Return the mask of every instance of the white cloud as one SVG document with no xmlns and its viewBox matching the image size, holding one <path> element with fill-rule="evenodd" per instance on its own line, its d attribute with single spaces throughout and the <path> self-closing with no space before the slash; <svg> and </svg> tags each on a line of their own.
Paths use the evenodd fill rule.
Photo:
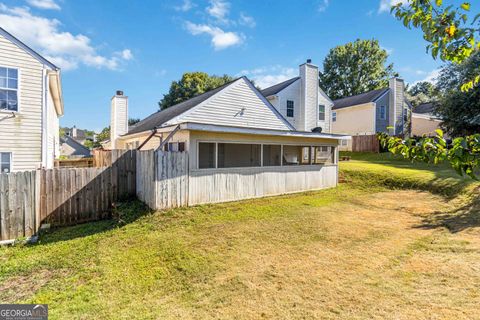
<svg viewBox="0 0 480 320">
<path fill-rule="evenodd" d="M 27 0 L 27 3 L 31 5 L 32 6 L 42 9 L 59 10 L 61 9 L 59 5 L 53 0 Z"/>
<path fill-rule="evenodd" d="M 122 58 L 122 59 L 127 60 L 125 61 L 131 60 L 133 59 L 133 55 L 130 49 L 124 49 L 124 50 L 120 52 L 120 54 Z"/>
<path fill-rule="evenodd" d="M 226 2 L 222 0 L 210 0 L 210 6 L 206 8 L 207 13 L 218 20 L 223 22 L 227 22 L 226 18 L 229 13 L 230 9 L 230 3 Z"/>
<path fill-rule="evenodd" d="M 182 4 L 178 6 L 175 6 L 174 8 L 176 11 L 187 12 L 192 9 L 195 5 L 192 1 L 188 0 L 184 0 Z"/>
<path fill-rule="evenodd" d="M 320 12 L 325 12 L 329 5 L 329 0 L 323 0 L 321 4 L 318 6 L 317 10 Z"/>
<path fill-rule="evenodd" d="M 256 22 L 254 18 L 245 14 L 242 12 L 241 11 L 239 21 L 240 25 L 249 26 L 247 27 L 253 28 L 256 26 Z"/>
<path fill-rule="evenodd" d="M 244 39 L 243 34 L 232 32 L 227 32 L 223 30 L 218 27 L 213 26 L 204 24 L 196 24 L 186 21 L 185 28 L 193 35 L 197 35 L 206 34 L 211 36 L 211 42 L 213 47 L 217 50 L 221 50 L 229 47 L 238 45 L 242 43 Z"/>
<path fill-rule="evenodd" d="M 75 35 L 69 32 L 61 31 L 61 22 L 55 19 L 50 19 L 34 15 L 26 7 L 14 7 L 12 8 L 0 3 L 0 19 L 2 27 L 39 52 L 55 64 L 65 70 L 77 69 L 81 64 L 98 68 L 105 68 L 113 70 L 119 69 L 123 61 L 131 59 L 133 57 L 130 50 L 126 49 L 119 54 L 115 54 L 110 57 L 100 55 L 92 45 L 90 38 L 84 35 L 80 34 Z"/>
<path fill-rule="evenodd" d="M 429 82 L 434 84 L 437 82 L 437 78 L 439 77 L 441 69 L 435 69 L 431 71 L 427 73 L 427 72 L 422 71 L 425 76 L 426 73 L 426 76 L 422 79 L 414 82 L 413 84 L 415 84 L 419 82 Z"/>
<path fill-rule="evenodd" d="M 239 75 L 244 75 L 248 77 L 255 82 L 255 84 L 261 88 L 266 88 L 276 84 L 292 78 L 298 76 L 298 70 L 294 68 L 291 68 L 278 65 L 270 66 L 257 68 L 250 70 L 242 70 Z"/>
<path fill-rule="evenodd" d="M 378 11 L 380 13 L 386 12 L 390 12 L 392 6 L 394 6 L 400 3 L 404 3 L 408 1 L 409 0 L 380 0 L 380 3 Z"/>
</svg>

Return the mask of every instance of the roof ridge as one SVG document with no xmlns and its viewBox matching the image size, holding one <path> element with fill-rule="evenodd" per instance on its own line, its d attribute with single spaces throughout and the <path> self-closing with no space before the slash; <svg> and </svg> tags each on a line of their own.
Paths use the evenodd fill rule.
<svg viewBox="0 0 480 320">
<path fill-rule="evenodd" d="M 390 89 L 388 88 L 390 87 L 385 87 L 383 88 L 370 90 L 359 94 L 353 95 L 348 96 L 333 100 L 335 101 L 333 102 L 339 101 L 345 99 L 351 98 L 363 95 L 374 92 L 375 91 L 382 91 Z"/>
</svg>

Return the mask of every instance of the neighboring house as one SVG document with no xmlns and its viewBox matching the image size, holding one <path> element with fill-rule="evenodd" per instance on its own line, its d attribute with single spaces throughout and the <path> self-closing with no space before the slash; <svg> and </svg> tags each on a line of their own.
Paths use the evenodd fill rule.
<svg viewBox="0 0 480 320">
<path fill-rule="evenodd" d="M 307 63 L 300 65 L 299 70 L 299 76 L 262 90 L 262 93 L 269 101 L 290 123 L 296 130 L 303 131 L 311 131 L 315 128 L 321 128 L 321 132 L 327 133 L 331 133 L 331 110 L 333 106 L 333 102 L 324 92 L 319 85 L 319 71 L 317 66 L 311 64 L 311 60 L 307 60 Z"/>
<path fill-rule="evenodd" d="M 64 112 L 60 74 L 60 69 L 0 27 L 0 144 L 1 172 L 5 172 L 25 170 L 32 170 L 42 167 L 51 169 L 54 165 L 54 160 L 59 154 L 59 119 Z"/>
<path fill-rule="evenodd" d="M 414 108 L 412 113 L 411 124 L 411 134 L 414 136 L 421 136 L 425 135 L 428 136 L 436 136 L 435 130 L 440 129 L 442 121 L 439 117 L 435 115 L 435 102 L 429 102 L 427 103 L 423 103 Z"/>
<path fill-rule="evenodd" d="M 60 137 L 60 155 L 63 156 L 70 158 L 77 158 L 90 157 L 91 153 L 90 149 L 86 147 L 75 139 L 71 137 L 67 136 L 62 136 L 64 137 Z"/>
<path fill-rule="evenodd" d="M 219 195 L 224 188 L 230 189 L 229 194 L 239 194 L 235 199 L 254 196 L 256 189 L 261 194 L 276 194 L 336 186 L 338 179 L 338 149 L 339 141 L 348 137 L 326 133 L 297 130 L 246 77 L 241 77 L 220 87 L 153 114 L 141 121 L 128 131 L 128 99 L 120 90 L 111 100 L 111 132 L 110 145 L 116 149 L 125 149 L 181 151 L 189 151 L 189 171 L 190 177 L 189 188 L 203 188 L 208 185 L 217 190 Z M 226 179 L 234 182 L 223 185 L 218 179 Z M 266 181 L 260 187 L 257 181 Z M 219 197 L 216 201 L 222 201 L 227 199 Z"/>
<path fill-rule="evenodd" d="M 95 136 L 89 135 L 87 134 L 86 130 L 79 129 L 74 126 L 71 128 L 64 128 L 64 132 L 65 136 L 70 137 L 77 141 L 78 142 L 83 145 L 88 140 L 94 142 L 95 140 Z"/>
<path fill-rule="evenodd" d="M 389 87 L 375 90 L 353 96 L 343 98 L 333 101 L 334 105 L 332 109 L 332 133 L 354 135 L 372 135 L 381 132 L 386 132 L 392 135 L 409 135 L 410 130 L 409 125 L 409 120 L 411 112 L 411 105 L 406 99 L 404 94 L 405 90 L 404 81 L 398 78 L 392 78 L 389 82 Z M 351 139 L 348 143 L 342 146 L 341 150 L 352 150 Z"/>
</svg>

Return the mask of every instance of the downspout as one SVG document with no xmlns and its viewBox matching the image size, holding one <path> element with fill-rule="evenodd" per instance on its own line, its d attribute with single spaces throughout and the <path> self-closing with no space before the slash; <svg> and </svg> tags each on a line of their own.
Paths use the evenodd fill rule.
<svg viewBox="0 0 480 320">
<path fill-rule="evenodd" d="M 48 117 L 47 112 L 47 93 L 48 95 L 47 86 L 47 80 L 48 82 L 47 71 L 44 65 L 44 68 L 42 74 L 43 79 L 42 84 L 42 104 L 41 127 L 41 167 L 44 168 L 47 166 L 47 154 L 48 142 L 47 121 Z"/>
</svg>

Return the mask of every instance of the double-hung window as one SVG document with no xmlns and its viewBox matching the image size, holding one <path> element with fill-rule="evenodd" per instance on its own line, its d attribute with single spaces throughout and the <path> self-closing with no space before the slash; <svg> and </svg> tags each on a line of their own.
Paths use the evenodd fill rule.
<svg viewBox="0 0 480 320">
<path fill-rule="evenodd" d="M 287 117 L 294 117 L 294 101 L 290 100 L 287 100 L 287 106 L 286 111 Z"/>
<path fill-rule="evenodd" d="M 337 113 L 336 112 L 332 112 L 332 122 L 336 122 L 337 118 Z"/>
<path fill-rule="evenodd" d="M 13 155 L 9 152 L 0 152 L 0 173 L 9 173 L 11 170 L 11 155 Z"/>
<path fill-rule="evenodd" d="M 13 111 L 18 111 L 18 70 L 12 68 L 0 67 L 0 110 Z"/>
<path fill-rule="evenodd" d="M 325 119 L 325 106 L 323 105 L 319 105 L 318 108 L 318 120 L 320 121 L 324 121 Z"/>
<path fill-rule="evenodd" d="M 382 120 L 386 120 L 386 106 L 380 106 L 380 119 Z"/>
</svg>

